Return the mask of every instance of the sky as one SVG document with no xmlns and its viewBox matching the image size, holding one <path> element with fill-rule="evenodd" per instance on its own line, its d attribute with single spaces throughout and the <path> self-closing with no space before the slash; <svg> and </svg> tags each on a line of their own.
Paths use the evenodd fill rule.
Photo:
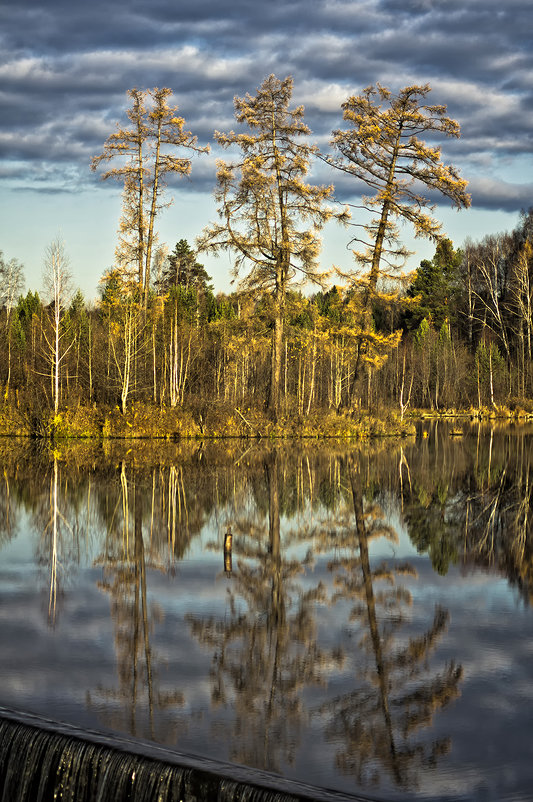
<svg viewBox="0 0 533 802">
<path fill-rule="evenodd" d="M 0 6 L 0 251 L 23 262 L 27 289 L 41 291 L 44 251 L 59 236 L 69 257 L 74 286 L 82 290 L 87 300 L 97 299 L 100 277 L 112 266 L 121 206 L 121 185 L 101 181 L 89 166 L 119 122 L 124 125 L 129 88 L 169 87 L 189 130 L 198 136 L 199 144 L 213 144 L 213 132 L 234 129 L 233 97 L 254 93 L 268 74 L 294 78 L 293 105 L 303 104 L 313 141 L 327 152 L 332 130 L 342 126 L 341 102 L 377 81 L 395 92 L 408 85 L 430 83 L 429 102 L 447 105 L 447 114 L 461 124 L 461 139 L 440 141 L 444 160 L 455 165 L 469 184 L 473 207 L 460 213 L 440 201 L 434 213 L 457 248 L 469 237 L 477 241 L 488 234 L 511 230 L 518 223 L 520 210 L 533 205 L 533 8 L 530 0 L 274 0 L 112 0 L 3 0 Z M 210 155 L 193 158 L 191 176 L 168 187 L 174 203 L 158 217 L 159 242 L 172 249 L 179 239 L 193 240 L 217 216 L 213 195 L 218 152 L 213 146 Z M 323 236 L 322 267 L 351 268 L 350 231 L 329 223 Z M 227 255 L 201 257 L 218 290 L 229 291 L 231 260 Z M 357 203 L 355 187 L 316 164 L 311 180 L 335 184 L 338 201 Z M 414 239 L 404 230 L 406 244 L 415 252 L 408 265 L 413 268 L 434 253 L 434 244 Z"/>
</svg>

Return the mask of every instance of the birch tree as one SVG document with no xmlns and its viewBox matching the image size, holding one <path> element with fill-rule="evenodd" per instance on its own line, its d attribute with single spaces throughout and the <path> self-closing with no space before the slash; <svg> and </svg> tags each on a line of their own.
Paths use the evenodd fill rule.
<svg viewBox="0 0 533 802">
<path fill-rule="evenodd" d="M 371 331 L 372 302 L 380 277 L 392 267 L 402 266 L 409 253 L 400 241 L 398 221 L 404 221 L 412 225 L 416 237 L 425 237 L 438 241 L 441 236 L 441 225 L 434 217 L 430 194 L 437 192 L 445 196 L 459 209 L 470 206 L 470 198 L 466 191 L 467 182 L 460 177 L 456 168 L 442 162 L 440 147 L 427 144 L 420 136 L 440 134 L 450 137 L 459 137 L 460 130 L 457 122 L 445 116 L 447 107 L 440 105 L 429 105 L 424 101 L 430 90 L 430 85 L 407 86 L 394 96 L 390 90 L 378 84 L 367 88 L 359 95 L 349 97 L 342 105 L 344 119 L 349 127 L 333 131 L 332 146 L 335 152 L 326 159 L 331 165 L 366 185 L 374 195 L 362 198 L 362 207 L 373 216 L 368 223 L 358 224 L 362 231 L 351 242 L 356 263 L 367 272 L 364 292 L 362 329 L 351 392 L 352 403 L 367 343 L 365 332 Z"/>
<path fill-rule="evenodd" d="M 100 308 L 108 323 L 108 336 L 109 360 L 113 362 L 116 370 L 116 380 L 120 393 L 121 413 L 126 414 L 128 400 L 133 386 L 136 382 L 135 366 L 138 356 L 146 344 L 143 340 L 144 324 L 142 319 L 140 290 L 134 281 L 128 281 L 120 271 L 115 268 L 104 275 L 103 279 L 104 283 Z"/>
<path fill-rule="evenodd" d="M 61 384 L 61 368 L 65 357 L 72 344 L 65 344 L 66 331 L 61 325 L 64 312 L 70 296 L 71 288 L 71 276 L 69 262 L 62 239 L 57 238 L 46 248 L 44 260 L 43 282 L 46 294 L 49 300 L 48 315 L 50 323 L 50 330 L 43 333 L 47 347 L 47 359 L 50 365 L 51 390 L 54 413 L 58 412 Z"/>
<path fill-rule="evenodd" d="M 511 351 L 509 339 L 508 326 L 510 299 L 506 297 L 508 293 L 508 276 L 506 268 L 506 237 L 502 234 L 485 236 L 476 249 L 474 257 L 474 266 L 477 278 L 475 294 L 479 308 L 477 315 L 478 319 L 482 324 L 482 333 L 487 328 L 491 330 L 503 348 L 507 362 L 510 362 Z"/>
<path fill-rule="evenodd" d="M 317 148 L 305 140 L 311 131 L 303 121 L 304 111 L 302 106 L 290 108 L 293 86 L 292 77 L 287 77 L 282 81 L 271 75 L 263 81 L 256 94 L 234 99 L 236 121 L 244 128 L 243 132 L 215 133 L 215 139 L 223 148 L 236 147 L 241 156 L 232 162 L 221 160 L 218 164 L 216 197 L 220 220 L 204 231 L 198 242 L 199 249 L 230 250 L 235 254 L 235 273 L 244 267 L 248 271 L 241 283 L 241 288 L 252 293 L 271 292 L 274 303 L 268 409 L 275 418 L 279 411 L 286 292 L 289 285 L 297 276 L 321 285 L 326 275 L 318 270 L 319 230 L 334 213 L 325 203 L 332 195 L 334 187 L 312 185 L 304 181 Z M 344 220 L 346 211 L 336 215 Z"/>
<path fill-rule="evenodd" d="M 0 304 L 6 307 L 6 326 L 8 350 L 8 365 L 4 400 L 8 400 L 11 376 L 11 360 L 12 338 L 11 324 L 12 322 L 12 311 L 24 287 L 24 271 L 23 266 L 17 259 L 13 258 L 8 261 L 4 258 L 3 254 L 0 250 Z"/>
<path fill-rule="evenodd" d="M 522 364 L 522 396 L 526 395 L 526 379 L 529 375 L 532 357 L 533 304 L 533 282 L 530 269 L 533 259 L 533 244 L 526 240 L 518 252 L 514 266 L 514 283 L 511 291 L 517 318 L 516 332 L 519 341 Z"/>
</svg>

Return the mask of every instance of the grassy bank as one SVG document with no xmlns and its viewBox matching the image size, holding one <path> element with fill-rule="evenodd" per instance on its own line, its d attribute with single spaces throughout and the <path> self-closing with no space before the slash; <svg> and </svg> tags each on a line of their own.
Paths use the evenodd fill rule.
<svg viewBox="0 0 533 802">
<path fill-rule="evenodd" d="M 0 406 L 0 435 L 8 435 L 60 439 L 84 438 L 97 439 L 152 439 L 175 440 L 190 438 L 199 439 L 238 437 L 255 438 L 295 437 L 302 438 L 339 438 L 366 439 L 378 437 L 415 435 L 415 421 L 442 419 L 464 419 L 474 421 L 533 421 L 533 406 L 515 405 L 463 410 L 409 410 L 402 420 L 397 410 L 382 410 L 377 413 L 360 410 L 339 413 L 325 410 L 314 410 L 309 415 L 287 414 L 274 423 L 262 410 L 219 404 L 204 405 L 197 409 L 161 407 L 143 403 L 133 404 L 124 416 L 119 408 L 99 408 L 80 405 L 63 409 L 56 415 L 48 410 L 38 412 L 29 408 L 24 409 L 13 404 L 5 403 Z"/>
<path fill-rule="evenodd" d="M 221 405 L 203 406 L 201 410 L 159 407 L 154 405 L 134 404 L 124 416 L 118 407 L 106 409 L 80 406 L 62 409 L 57 415 L 48 411 L 38 413 L 33 410 L 25 410 L 9 405 L 0 406 L 0 435 L 12 435 L 55 439 L 78 438 L 114 438 L 131 439 L 142 438 L 174 440 L 185 438 L 212 438 L 235 437 L 260 438 L 287 437 L 323 438 L 329 437 L 362 439 L 385 436 L 407 436 L 415 434 L 414 422 L 406 417 L 403 422 L 394 410 L 377 417 L 365 411 L 338 414 L 330 411 L 315 411 L 308 415 L 287 414 L 274 423 L 262 410 Z"/>
</svg>

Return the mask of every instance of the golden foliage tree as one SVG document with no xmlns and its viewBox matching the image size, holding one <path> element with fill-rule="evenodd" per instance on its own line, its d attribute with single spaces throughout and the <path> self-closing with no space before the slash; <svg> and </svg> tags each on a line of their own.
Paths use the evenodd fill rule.
<svg viewBox="0 0 533 802">
<path fill-rule="evenodd" d="M 311 132 L 303 120 L 304 107 L 289 108 L 294 84 L 291 77 L 280 80 L 271 75 L 263 81 L 255 96 L 234 99 L 236 121 L 249 130 L 243 132 L 215 133 L 216 140 L 224 148 L 235 146 L 241 151 L 241 158 L 231 163 L 221 160 L 218 165 L 216 199 L 221 220 L 205 230 L 199 241 L 199 248 L 216 251 L 227 249 L 236 253 L 236 271 L 245 264 L 249 271 L 242 284 L 243 289 L 253 292 L 272 292 L 274 307 L 269 398 L 268 408 L 275 418 L 279 410 L 286 290 L 296 276 L 321 284 L 325 275 L 318 270 L 319 230 L 335 212 L 324 203 L 333 193 L 333 186 L 316 186 L 304 182 L 312 159 L 318 149 L 304 139 Z M 344 218 L 345 211 L 337 217 Z"/>
<path fill-rule="evenodd" d="M 188 151 L 205 152 L 210 148 L 198 145 L 196 136 L 184 128 L 185 120 L 177 115 L 178 107 L 168 103 L 173 91 L 168 88 L 141 90 L 135 88 L 127 92 L 132 100 L 131 108 L 126 111 L 131 124 L 128 128 L 119 128 L 106 139 L 102 153 L 92 160 L 92 169 L 96 170 L 101 162 L 118 161 L 118 165 L 104 172 L 102 178 L 114 178 L 124 183 L 123 210 L 119 228 L 119 244 L 116 251 L 117 263 L 124 268 L 136 267 L 139 285 L 143 288 L 144 306 L 146 310 L 150 278 L 150 272 L 153 247 L 156 235 L 155 222 L 158 211 L 171 203 L 162 201 L 167 176 L 172 174 L 189 175 L 191 170 L 191 157 L 176 154 L 176 149 Z"/>
<path fill-rule="evenodd" d="M 467 182 L 460 177 L 455 167 L 442 163 L 440 147 L 427 144 L 421 137 L 442 134 L 449 137 L 459 137 L 460 131 L 458 123 L 445 115 L 446 107 L 442 105 L 429 105 L 424 101 L 430 90 L 430 85 L 404 87 L 396 96 L 379 84 L 365 89 L 361 95 L 349 97 L 342 105 L 344 120 L 349 124 L 345 130 L 334 130 L 332 142 L 334 154 L 326 159 L 330 164 L 365 184 L 374 194 L 370 197 L 363 197 L 363 208 L 372 214 L 371 221 L 361 226 L 365 234 L 354 237 L 354 255 L 359 265 L 367 269 L 362 314 L 362 329 L 351 396 L 353 402 L 356 382 L 367 346 L 365 332 L 371 329 L 372 304 L 378 281 L 383 274 L 382 260 L 390 267 L 402 266 L 408 253 L 399 238 L 398 221 L 405 221 L 413 225 L 415 236 L 439 240 L 441 225 L 434 217 L 430 194 L 437 192 L 450 199 L 456 208 L 467 208 L 470 204 L 470 198 L 466 191 Z"/>
</svg>

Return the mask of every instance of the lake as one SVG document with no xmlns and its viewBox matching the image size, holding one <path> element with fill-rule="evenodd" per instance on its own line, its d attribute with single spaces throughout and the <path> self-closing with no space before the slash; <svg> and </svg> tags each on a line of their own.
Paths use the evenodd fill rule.
<svg viewBox="0 0 533 802">
<path fill-rule="evenodd" d="M 0 439 L 0 706 L 100 732 L 162 745 L 178 752 L 268 772 L 274 777 L 379 800 L 527 800 L 533 787 L 533 531 L 533 429 L 524 426 L 493 428 L 464 423 L 461 437 L 441 422 L 424 425 L 416 439 L 384 440 L 364 446 L 334 441 L 117 442 L 60 444 L 53 449 L 34 441 Z"/>
</svg>

